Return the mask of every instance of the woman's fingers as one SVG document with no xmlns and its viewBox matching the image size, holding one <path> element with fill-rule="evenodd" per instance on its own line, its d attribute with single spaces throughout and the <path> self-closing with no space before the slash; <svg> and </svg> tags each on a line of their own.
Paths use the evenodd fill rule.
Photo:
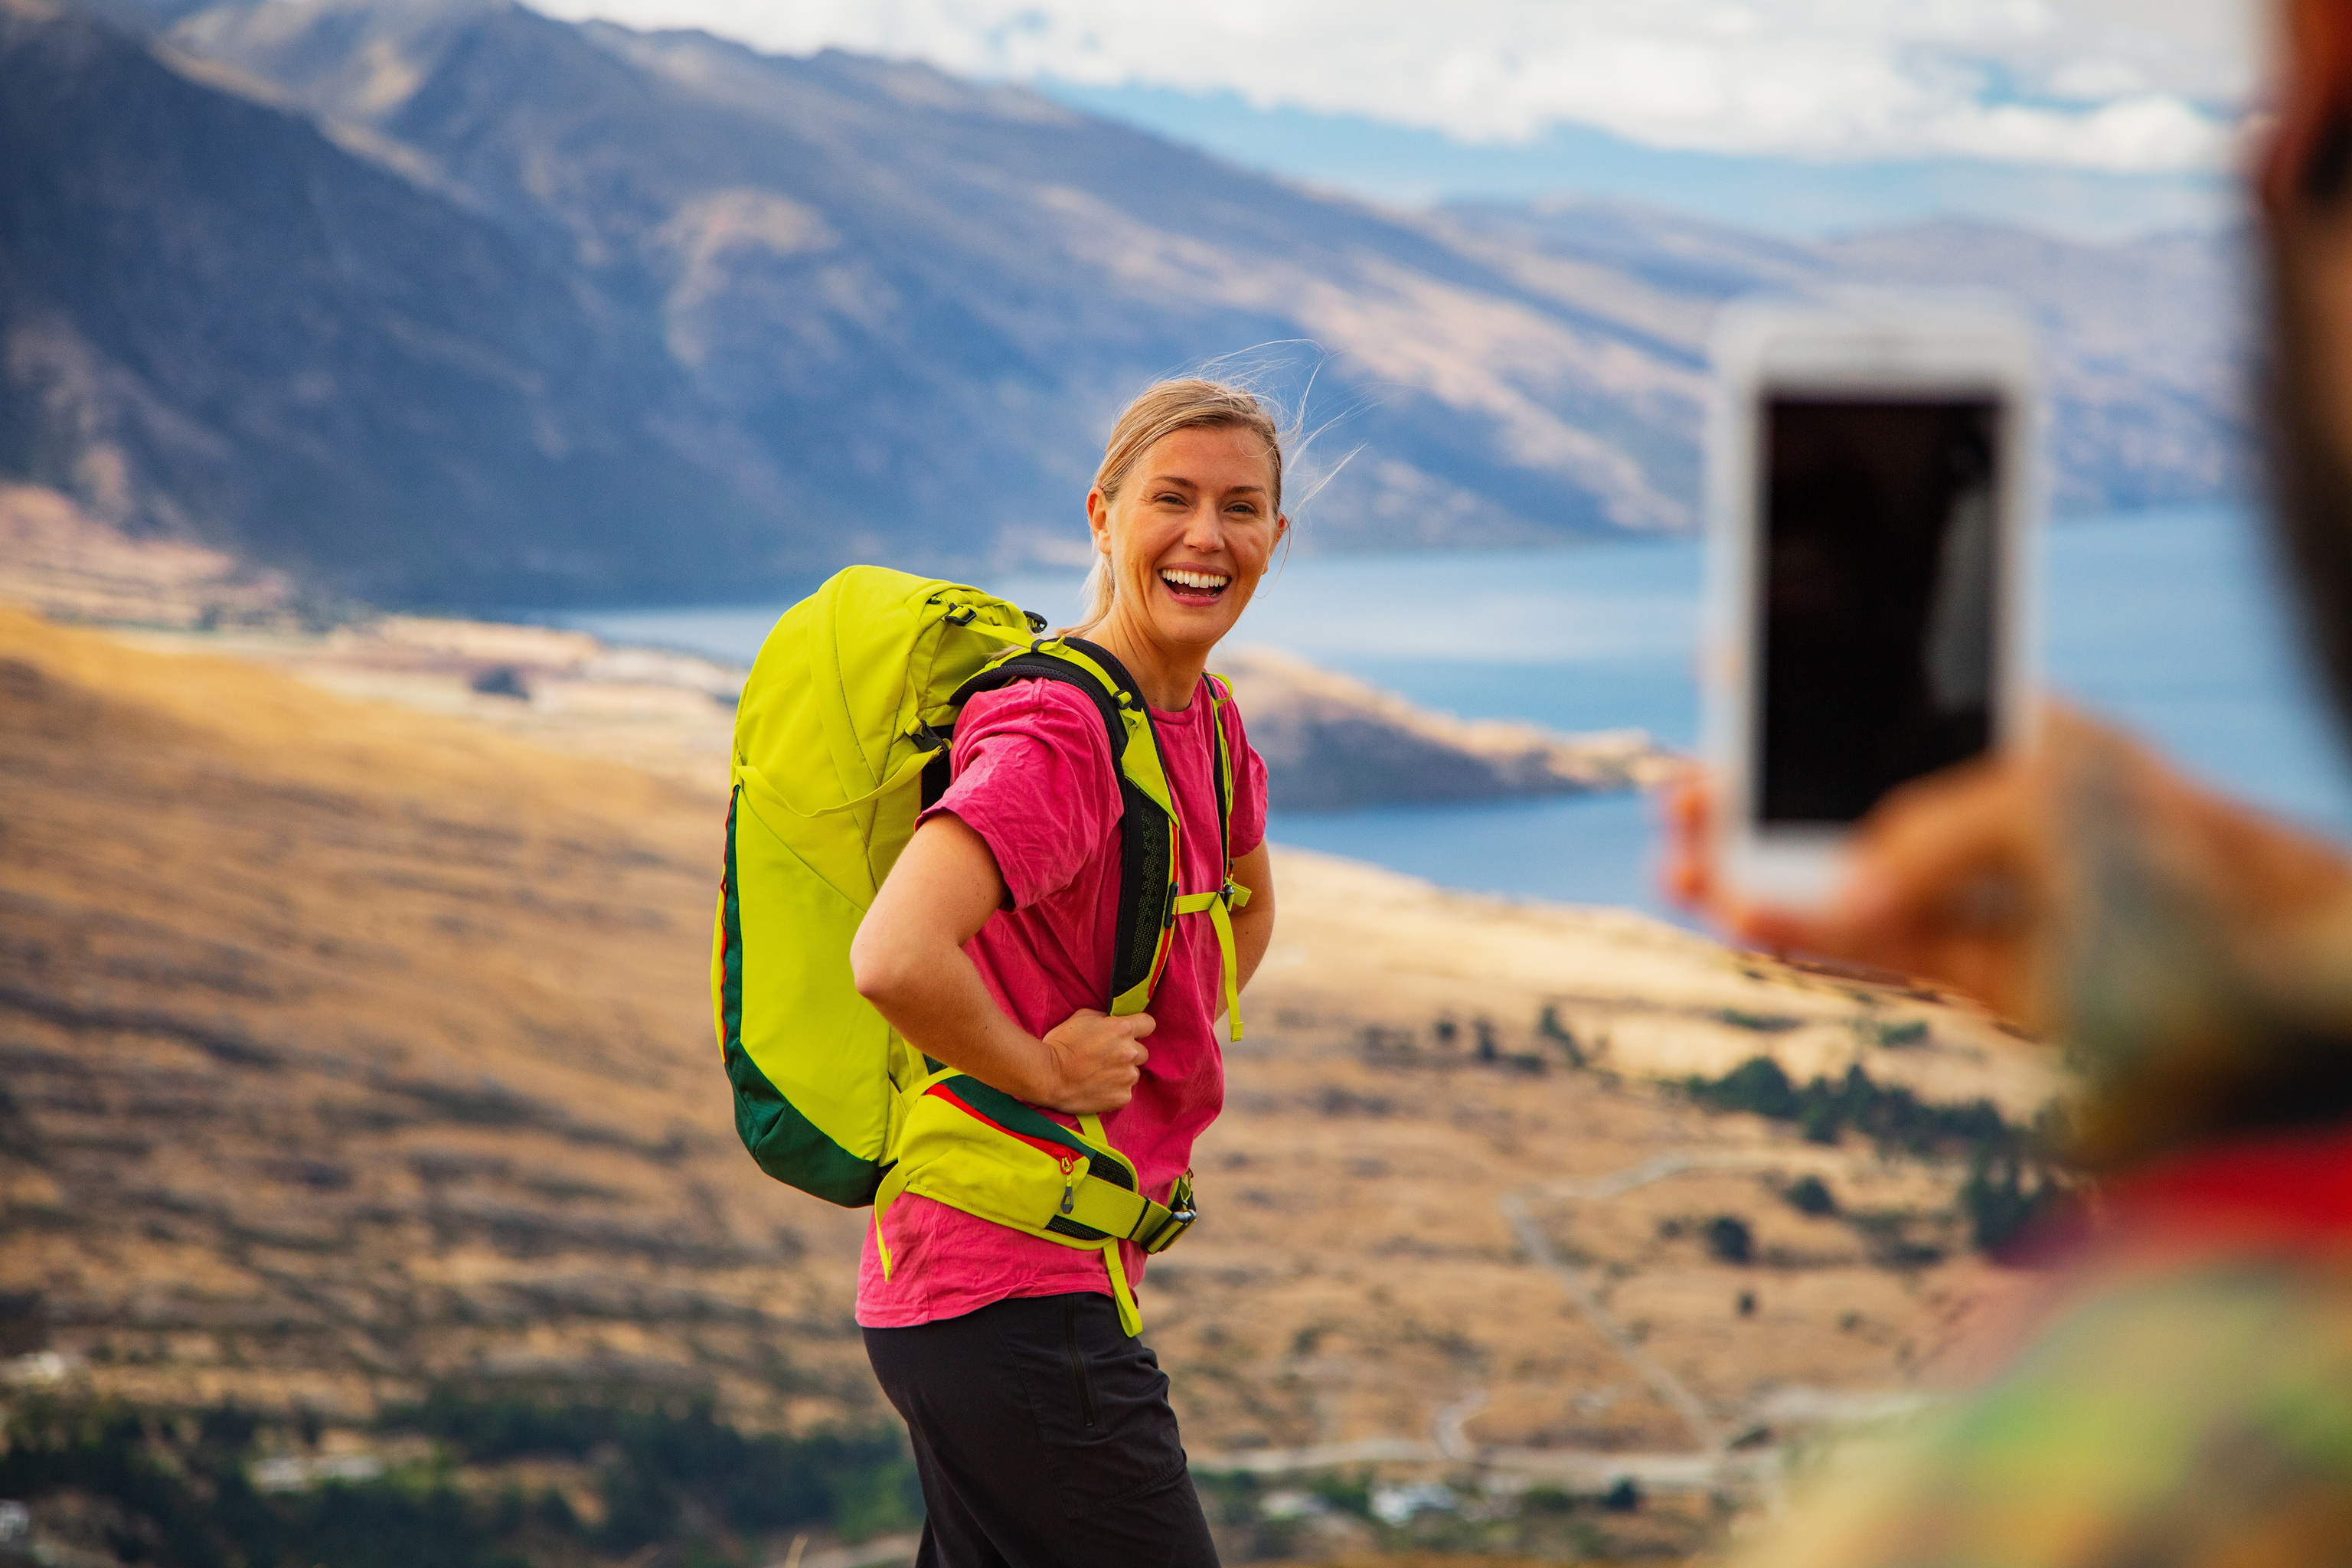
<svg viewBox="0 0 2352 1568">
<path fill-rule="evenodd" d="M 1702 772 L 1694 768 L 1664 787 L 1662 797 L 1666 847 L 1661 875 L 1668 895 L 1687 907 L 1703 910 L 1708 902 L 1713 878 L 1710 847 L 1714 803 L 1712 781 Z"/>
<path fill-rule="evenodd" d="M 1156 1021 L 1149 1013 L 1113 1017 L 1093 1009 L 1081 1009 L 1044 1037 L 1057 1060 L 1062 1089 L 1044 1102 L 1069 1113 L 1093 1113 L 1119 1109 L 1129 1102 L 1150 1053 L 1139 1041 L 1156 1029 Z"/>
<path fill-rule="evenodd" d="M 1880 804 L 1856 832 L 1851 871 L 1828 910 L 1829 922 L 1856 940 L 1899 939 L 2014 923 L 2040 902 L 2038 884 L 2047 877 L 2037 846 L 2046 831 L 2022 763 L 2007 762 L 1970 763 L 1905 786 Z"/>
<path fill-rule="evenodd" d="M 2044 714 L 2040 745 L 1954 767 L 1915 781 L 1888 795 L 1854 830 L 1849 876 L 1825 906 L 1809 910 L 1750 905 L 1719 879 L 1712 830 L 1718 804 L 1710 780 L 1687 777 L 1666 795 L 1665 885 L 1671 895 L 1717 921 L 1738 940 L 1764 948 L 1801 952 L 1927 977 L 1968 992 L 2021 1022 L 2036 1023 L 2038 981 L 2057 879 L 2057 813 L 2068 782 L 2094 753 L 2111 757 L 2131 750 L 2105 730 L 2063 709 Z"/>
<path fill-rule="evenodd" d="M 1783 948 L 1801 945 L 1810 926 L 1801 913 L 1750 905 L 1719 879 L 1715 864 L 1717 792 L 1713 776 L 1694 765 L 1665 788 L 1662 794 L 1666 843 L 1661 876 L 1667 895 L 1686 908 L 1703 915 L 1739 939 L 1759 947 Z"/>
</svg>

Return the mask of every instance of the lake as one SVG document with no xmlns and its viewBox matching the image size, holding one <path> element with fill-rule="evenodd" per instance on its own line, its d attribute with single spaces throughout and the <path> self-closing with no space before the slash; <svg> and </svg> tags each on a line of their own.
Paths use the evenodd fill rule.
<svg viewBox="0 0 2352 1568">
<path fill-rule="evenodd" d="M 1693 676 L 1701 563 L 1695 542 L 1603 543 L 1559 550 L 1291 560 L 1262 587 L 1235 640 L 1277 647 L 1462 716 L 1523 719 L 1565 731 L 1638 726 L 1678 749 L 1696 743 L 1698 707 Z M 2340 838 L 2352 839 L 2352 782 L 2294 644 L 2290 609 L 2277 593 L 2256 519 L 2240 509 L 2202 508 L 2066 521 L 2046 531 L 2042 661 L 2052 689 L 2149 737 L 2196 774 Z M 1453 887 L 1559 900 L 1622 904 L 1668 915 L 1654 889 L 1654 807 L 1642 796 L 1617 795 L 1334 814 L 1276 814 L 1276 840 L 1369 860 Z M 582 613 L 567 622 L 611 639 L 680 647 L 748 663 L 782 605 Z M 1037 574 L 1001 578 L 986 586 L 1059 621 L 1076 616 L 1077 577 Z"/>
</svg>

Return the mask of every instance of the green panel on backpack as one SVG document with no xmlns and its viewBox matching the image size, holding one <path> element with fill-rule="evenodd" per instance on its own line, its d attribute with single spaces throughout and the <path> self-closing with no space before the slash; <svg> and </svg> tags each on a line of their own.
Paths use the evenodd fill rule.
<svg viewBox="0 0 2352 1568">
<path fill-rule="evenodd" d="M 741 1070 L 730 1058 L 728 1069 L 737 1089 L 739 1117 L 767 1118 L 766 1138 L 784 1140 L 772 1150 L 745 1140 L 769 1173 L 825 1196 L 837 1178 L 809 1179 L 781 1166 L 788 1150 L 808 1150 L 822 1166 L 830 1158 L 793 1128 L 795 1121 L 830 1150 L 870 1171 L 885 1160 L 892 1099 L 888 1082 L 890 1029 L 852 984 L 848 950 L 863 911 L 807 867 L 768 821 L 761 805 L 747 792 L 738 795 L 730 883 L 737 890 L 740 1004 L 738 1045 L 745 1060 Z M 792 1117 L 769 1116 L 758 1095 L 763 1088 Z"/>
<path fill-rule="evenodd" d="M 729 814 L 722 888 L 719 992 L 719 1001 L 723 1061 L 732 1089 L 738 1135 L 764 1173 L 845 1207 L 870 1205 L 886 1167 L 842 1149 L 791 1104 L 752 1061 L 740 1039 L 743 1012 L 743 949 L 737 833 L 743 812 L 739 795 Z"/>
<path fill-rule="evenodd" d="M 730 1042 L 724 1061 L 733 1092 L 738 1134 L 761 1170 L 771 1176 L 844 1207 L 870 1205 L 887 1167 L 845 1152 L 796 1111 L 753 1065 L 739 1042 Z"/>
</svg>

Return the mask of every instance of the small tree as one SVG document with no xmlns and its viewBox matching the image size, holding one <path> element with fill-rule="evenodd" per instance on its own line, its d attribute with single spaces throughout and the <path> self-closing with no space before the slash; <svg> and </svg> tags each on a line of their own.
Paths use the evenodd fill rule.
<svg viewBox="0 0 2352 1568">
<path fill-rule="evenodd" d="M 1818 1175 L 1808 1173 L 1783 1190 L 1782 1196 L 1792 1206 L 1806 1215 L 1819 1216 L 1834 1213 L 1837 1205 L 1833 1194 Z"/>
<path fill-rule="evenodd" d="M 1558 1045 L 1573 1067 L 1585 1066 L 1585 1056 L 1574 1034 L 1560 1022 L 1557 1005 L 1548 1004 L 1541 1008 L 1537 1027 L 1538 1037 Z"/>
</svg>

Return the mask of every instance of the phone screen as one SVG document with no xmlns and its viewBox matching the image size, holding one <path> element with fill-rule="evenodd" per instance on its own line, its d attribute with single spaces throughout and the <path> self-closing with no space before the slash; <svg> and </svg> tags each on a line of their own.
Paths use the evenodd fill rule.
<svg viewBox="0 0 2352 1568">
<path fill-rule="evenodd" d="M 1764 413 L 1763 534 L 1759 581 L 1761 638 L 1756 816 L 1768 824 L 1850 825 L 1901 783 L 1984 751 L 1996 729 L 1996 607 L 2009 564 L 2000 557 L 2000 401 L 1992 395 L 1898 400 L 1769 394 Z"/>
</svg>

